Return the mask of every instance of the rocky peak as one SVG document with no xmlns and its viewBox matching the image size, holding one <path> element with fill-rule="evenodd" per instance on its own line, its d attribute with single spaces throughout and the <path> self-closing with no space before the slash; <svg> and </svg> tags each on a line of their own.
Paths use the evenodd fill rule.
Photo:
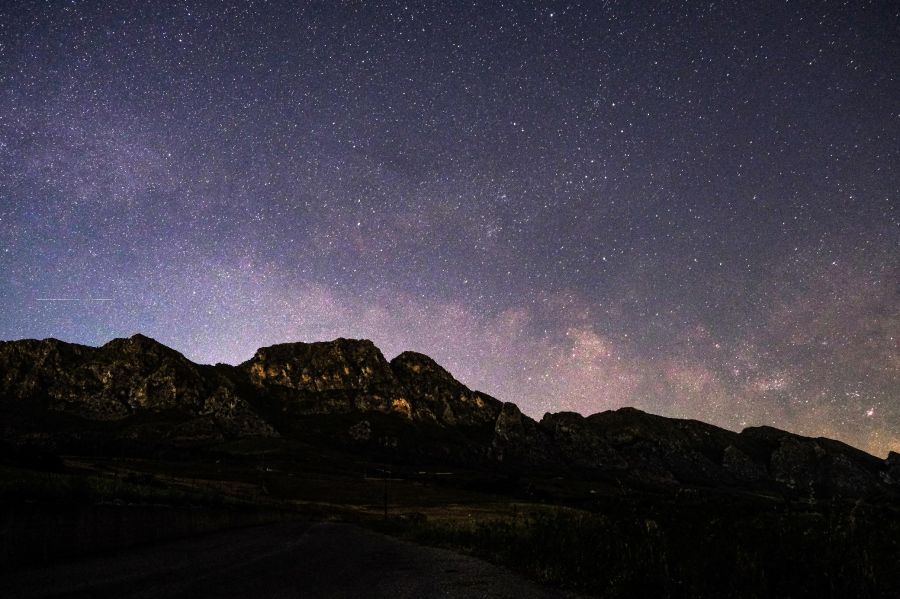
<svg viewBox="0 0 900 599">
<path fill-rule="evenodd" d="M 41 340 L 27 339 L 12 341 L 0 341 L 0 358 L 3 362 L 4 367 L 18 365 L 34 367 L 49 361 L 58 361 L 62 359 L 69 359 L 95 349 L 85 346 L 67 343 L 54 338 L 47 338 Z"/>
<path fill-rule="evenodd" d="M 80 358 L 82 354 L 93 349 L 64 342 L 52 338 L 41 340 L 30 339 L 0 342 L 0 402 L 6 402 L 28 400 L 35 404 L 46 399 L 46 389 L 63 370 L 65 364 L 71 363 Z"/>
<path fill-rule="evenodd" d="M 106 348 L 112 351 L 117 351 L 131 353 L 164 353 L 168 354 L 181 355 L 180 353 L 152 338 L 142 334 L 138 333 L 129 337 L 117 338 L 110 340 L 100 348 Z"/>
<path fill-rule="evenodd" d="M 213 369 L 195 364 L 176 351 L 144 335 L 114 339 L 98 348 L 66 343 L 55 339 L 18 341 L 0 344 L 0 404 L 17 401 L 21 404 L 80 417 L 87 421 L 124 422 L 136 414 L 177 414 L 175 429 L 199 419 L 213 426 L 212 436 L 219 435 L 218 430 L 227 430 L 237 435 L 249 432 L 270 433 L 269 429 L 253 414 L 246 401 L 234 394 L 232 381 Z M 135 437 L 144 433 L 132 431 L 128 434 Z M 158 432 L 148 433 L 156 438 Z"/>
<path fill-rule="evenodd" d="M 430 420 L 449 426 L 459 425 L 468 426 L 475 426 L 494 423 L 501 410 L 502 402 L 488 395 L 472 390 L 457 380 L 446 370 L 429 357 L 419 353 L 409 351 L 400 354 L 391 361 L 390 365 L 398 381 L 411 401 L 414 416 L 419 419 Z"/>
<path fill-rule="evenodd" d="M 740 433 L 741 440 L 754 442 L 768 454 L 768 465 L 770 473 L 775 480 L 793 489 L 842 494 L 865 494 L 875 489 L 887 463 L 864 452 L 838 441 L 825 438 L 811 438 L 766 426 L 748 428 Z"/>
<path fill-rule="evenodd" d="M 429 379 L 447 384 L 459 384 L 456 380 L 449 372 L 428 356 L 417 352 L 410 351 L 406 351 L 395 357 L 390 363 L 391 368 L 398 377 L 405 379 L 418 378 L 425 379 Z"/>
<path fill-rule="evenodd" d="M 258 386 L 275 385 L 291 389 L 306 391 L 351 390 L 363 390 L 375 386 L 394 383 L 394 378 L 390 365 L 372 341 L 340 338 L 333 341 L 324 342 L 279 344 L 259 349 L 252 359 L 239 366 L 249 375 L 251 382 Z"/>
<path fill-rule="evenodd" d="M 551 436 L 546 429 L 529 417 L 523 414 L 515 404 L 506 402 L 502 406 L 495 423 L 489 454 L 493 459 L 506 465 L 516 467 L 541 468 L 551 464 L 559 464 L 560 455 L 557 448 L 553 446 Z"/>
<path fill-rule="evenodd" d="M 540 422 L 541 427 L 549 433 L 553 439 L 555 444 L 568 464 L 577 468 L 586 469 L 620 469 L 627 466 L 621 456 L 613 450 L 605 438 L 591 424 L 585 417 L 574 412 L 545 413 Z"/>
<path fill-rule="evenodd" d="M 196 366 L 179 352 L 151 338 L 141 334 L 136 334 L 130 337 L 113 339 L 102 346 L 94 353 L 97 357 L 104 360 L 120 362 L 129 362 L 133 364 L 154 365 L 165 363 L 178 364 L 182 366 Z"/>
<path fill-rule="evenodd" d="M 565 411 L 553 413 L 549 412 L 545 413 L 540 422 L 541 425 L 551 429 L 561 428 L 570 429 L 583 425 L 584 416 L 576 412 Z"/>
</svg>

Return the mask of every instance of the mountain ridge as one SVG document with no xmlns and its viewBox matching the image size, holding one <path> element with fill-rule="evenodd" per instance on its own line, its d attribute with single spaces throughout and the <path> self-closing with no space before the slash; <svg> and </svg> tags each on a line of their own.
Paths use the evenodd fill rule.
<svg viewBox="0 0 900 599">
<path fill-rule="evenodd" d="M 283 343 L 259 348 L 250 359 L 234 366 L 196 364 L 176 350 L 140 333 L 93 347 L 52 339 L 0 341 L 0 414 L 4 415 L 2 441 L 15 445 L 35 443 L 60 451 L 93 443 L 126 445 L 142 452 L 165 446 L 203 448 L 231 439 L 251 437 L 300 438 L 405 460 L 439 461 L 508 472 L 541 470 L 594 480 L 615 480 L 667 489 L 691 486 L 857 497 L 900 493 L 900 458 L 893 452 L 884 460 L 836 440 L 806 437 L 771 427 L 749 427 L 738 433 L 700 421 L 659 416 L 628 407 L 585 415 L 569 412 L 547 413 L 538 421 L 522 413 L 517 405 L 468 388 L 430 357 L 416 352 L 403 352 L 389 361 L 371 340 L 340 338 L 331 341 Z"/>
</svg>

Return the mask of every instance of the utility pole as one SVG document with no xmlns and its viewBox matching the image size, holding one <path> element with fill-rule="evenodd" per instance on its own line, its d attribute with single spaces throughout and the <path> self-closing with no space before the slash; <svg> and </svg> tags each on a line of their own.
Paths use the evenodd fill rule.
<svg viewBox="0 0 900 599">
<path fill-rule="evenodd" d="M 387 521 L 388 519 L 388 489 L 389 475 L 391 474 L 389 470 L 383 470 L 384 482 L 384 520 Z"/>
</svg>

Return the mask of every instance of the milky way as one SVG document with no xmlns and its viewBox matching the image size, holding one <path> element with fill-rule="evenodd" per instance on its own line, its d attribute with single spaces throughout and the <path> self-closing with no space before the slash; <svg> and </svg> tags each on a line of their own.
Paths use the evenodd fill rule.
<svg viewBox="0 0 900 599">
<path fill-rule="evenodd" d="M 200 362 L 243 362 L 260 345 L 343 336 L 372 338 L 389 358 L 407 348 L 430 354 L 469 386 L 517 403 L 531 416 L 564 409 L 588 413 L 630 405 L 660 414 L 701 419 L 733 429 L 766 424 L 810 435 L 833 436 L 878 454 L 900 448 L 900 83 L 900 9 L 896 2 L 368 2 L 5 2 L 0 18 L 0 338 L 51 337 L 94 345 L 141 330 Z"/>
</svg>

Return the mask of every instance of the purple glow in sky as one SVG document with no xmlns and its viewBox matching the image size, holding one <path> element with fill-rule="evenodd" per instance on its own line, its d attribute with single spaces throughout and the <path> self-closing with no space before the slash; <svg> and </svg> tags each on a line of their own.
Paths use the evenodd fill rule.
<svg viewBox="0 0 900 599">
<path fill-rule="evenodd" d="M 765 423 L 804 434 L 836 437 L 880 455 L 900 448 L 900 113 L 900 7 L 894 2 L 814 3 L 476 2 L 71 2 L 6 2 L 0 14 L 0 338 L 51 337 L 93 345 L 141 331 L 201 362 L 241 362 L 264 344 L 348 337 L 370 337 L 390 357 L 407 348 L 429 354 L 471 387 L 516 403 L 531 416 L 564 409 L 588 413 L 630 405 L 664 415 L 697 418 L 734 429 Z"/>
</svg>

